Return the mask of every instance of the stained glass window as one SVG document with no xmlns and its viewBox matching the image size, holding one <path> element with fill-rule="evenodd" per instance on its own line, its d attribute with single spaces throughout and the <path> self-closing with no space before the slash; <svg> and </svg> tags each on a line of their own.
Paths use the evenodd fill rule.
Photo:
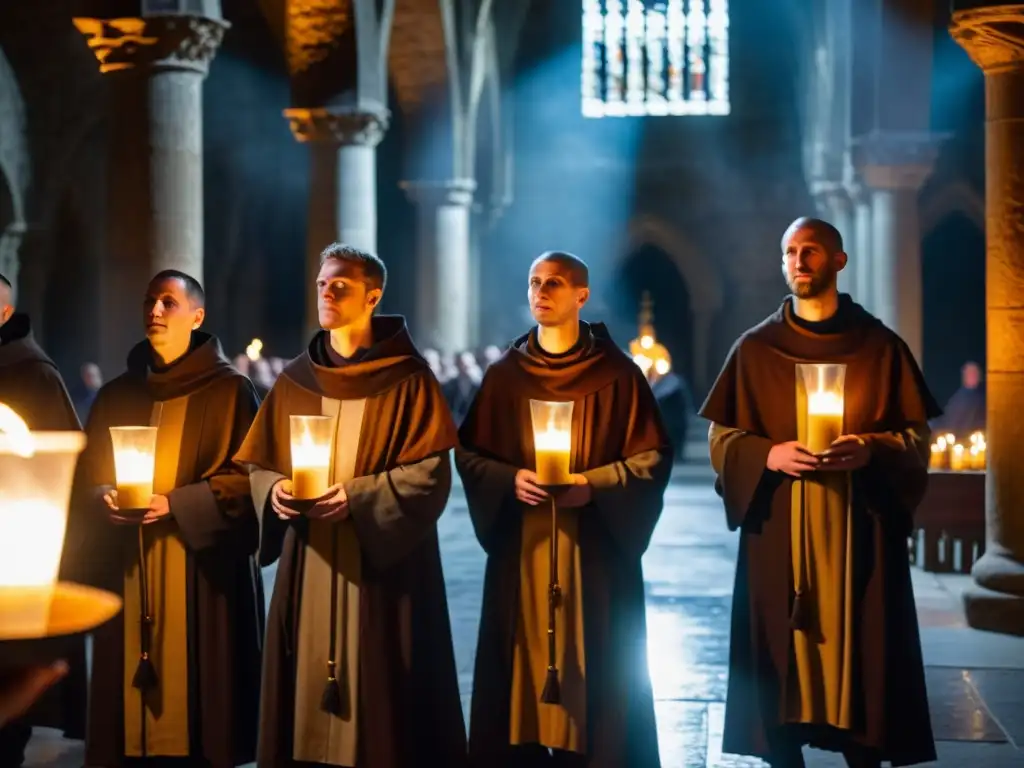
<svg viewBox="0 0 1024 768">
<path fill-rule="evenodd" d="M 729 115 L 728 0 L 583 0 L 583 35 L 581 87 L 583 116 L 590 117 L 662 116 L 669 115 Z"/>
</svg>

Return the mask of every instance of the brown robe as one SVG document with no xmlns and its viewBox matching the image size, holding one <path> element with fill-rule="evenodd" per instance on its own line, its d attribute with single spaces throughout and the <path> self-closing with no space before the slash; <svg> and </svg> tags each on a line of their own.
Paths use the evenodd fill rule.
<svg viewBox="0 0 1024 768">
<path fill-rule="evenodd" d="M 204 758 L 212 768 L 226 768 L 253 760 L 255 755 L 264 610 L 261 575 L 255 561 L 259 526 L 252 506 L 247 473 L 232 461 L 259 405 L 251 382 L 232 367 L 214 337 L 195 331 L 191 351 L 167 369 L 153 369 L 148 341 L 135 346 L 128 358 L 127 371 L 99 390 L 87 424 L 88 445 L 78 466 L 64 567 L 79 580 L 117 593 L 125 599 L 124 613 L 95 633 L 86 763 L 111 768 L 137 755 Z M 139 527 L 111 524 L 100 495 L 115 479 L 109 426 L 158 425 L 157 460 L 154 491 L 169 497 L 170 518 L 140 528 L 145 539 L 152 640 L 151 654 L 158 684 L 144 693 L 131 685 L 140 654 Z"/>
<path fill-rule="evenodd" d="M 779 310 L 738 339 L 700 413 L 719 427 L 736 430 L 716 446 L 716 489 L 723 498 L 728 526 L 740 530 L 740 547 L 734 588 L 724 752 L 768 757 L 776 728 L 790 719 L 794 685 L 792 536 L 793 478 L 765 470 L 770 446 L 798 438 L 795 364 L 803 362 L 846 363 L 844 433 L 863 436 L 873 451 L 869 466 L 850 473 L 850 552 L 852 571 L 853 658 L 852 727 L 800 726 L 799 739 L 825 749 L 842 750 L 858 746 L 875 748 L 896 766 L 935 760 L 907 547 L 913 514 L 926 489 L 928 445 L 920 437 L 938 409 L 907 346 L 889 329 L 843 294 L 838 314 L 817 332 L 794 320 L 790 298 Z"/>
<path fill-rule="evenodd" d="M 581 323 L 580 342 L 565 355 L 549 356 L 537 345 L 535 330 L 519 339 L 486 373 L 479 392 L 462 427 L 455 463 L 463 480 L 476 536 L 488 555 L 470 724 L 470 758 L 480 768 L 504 765 L 511 744 L 531 742 L 530 733 L 557 735 L 543 710 L 553 705 L 533 703 L 540 695 L 534 661 L 539 651 L 541 664 L 546 666 L 546 597 L 537 607 L 538 596 L 522 584 L 548 583 L 547 544 L 524 554 L 524 540 L 546 539 L 546 511 L 536 526 L 537 509 L 518 502 L 513 491 L 517 470 L 535 466 L 529 399 L 574 401 L 571 470 L 586 476 L 593 490 L 593 502 L 571 513 L 560 514 L 560 546 L 568 539 L 575 545 L 561 548 L 560 571 L 583 615 L 579 627 L 574 608 L 559 612 L 555 635 L 582 637 L 582 653 L 567 654 L 563 644 L 559 672 L 563 687 L 585 689 L 583 709 L 572 698 L 566 701 L 570 719 L 585 723 L 581 739 L 567 732 L 567 750 L 585 752 L 590 767 L 655 766 L 660 764 L 652 692 L 647 672 L 645 602 L 641 559 L 659 518 L 670 473 L 672 450 L 653 396 L 639 368 L 615 346 L 603 325 Z M 518 655 L 530 655 L 529 677 L 516 679 Z M 525 577 L 522 570 L 540 562 L 542 572 Z M 523 630 L 532 627 L 537 637 L 524 639 Z M 513 713 L 513 698 L 522 710 Z"/>
<path fill-rule="evenodd" d="M 262 768 L 284 768 L 306 760 L 312 755 L 335 766 L 349 761 L 354 747 L 357 768 L 407 768 L 430 765 L 459 766 L 465 762 L 465 733 L 436 527 L 449 497 L 451 477 L 449 452 L 456 442 L 455 429 L 436 380 L 411 341 L 402 317 L 384 316 L 373 318 L 373 347 L 343 365 L 331 359 L 327 332 L 317 333 L 306 352 L 285 367 L 263 405 L 235 460 L 253 466 L 253 493 L 262 518 L 261 563 L 280 562 L 270 607 L 257 764 Z M 335 557 L 330 557 L 330 532 L 304 518 L 285 524 L 270 509 L 268 493 L 278 478 L 292 476 L 289 415 L 338 413 L 333 478 L 344 483 L 351 517 L 330 526 L 337 529 Z M 334 639 L 341 704 L 338 714 L 313 706 L 327 683 L 326 641 Z M 306 577 L 312 567 L 326 576 L 327 587 Z M 329 586 L 333 569 L 338 587 L 333 606 Z M 359 438 L 352 454 L 353 432 Z"/>
<path fill-rule="evenodd" d="M 0 329 L 0 401 L 10 407 L 23 418 L 31 430 L 78 431 L 81 427 L 63 380 L 56 366 L 34 340 L 29 317 L 22 313 L 14 313 Z M 22 730 L 21 740 L 27 742 L 30 726 L 61 728 L 67 738 L 79 739 L 84 737 L 86 697 L 86 669 L 84 636 L 72 641 L 66 657 L 70 667 L 68 676 L 44 696 L 25 717 L 0 729 L 0 743 L 13 737 L 13 730 Z"/>
</svg>

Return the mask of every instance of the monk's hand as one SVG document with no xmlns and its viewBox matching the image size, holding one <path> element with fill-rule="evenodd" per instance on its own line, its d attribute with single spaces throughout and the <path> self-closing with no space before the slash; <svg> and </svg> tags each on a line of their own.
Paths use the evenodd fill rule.
<svg viewBox="0 0 1024 768">
<path fill-rule="evenodd" d="M 871 458 L 871 450 L 864 439 L 856 435 L 843 435 L 836 439 L 827 450 L 821 454 L 821 464 L 819 469 L 834 471 L 850 471 L 860 469 L 867 465 Z"/>
<path fill-rule="evenodd" d="M 156 522 L 170 515 L 171 513 L 167 496 L 154 494 L 151 498 L 149 506 L 142 520 L 142 524 L 148 524 Z"/>
<path fill-rule="evenodd" d="M 535 506 L 548 498 L 548 493 L 538 486 L 538 478 L 535 472 L 527 469 L 520 469 L 515 476 L 515 492 L 516 498 L 520 501 L 530 505 Z"/>
<path fill-rule="evenodd" d="M 19 670 L 16 674 L 4 677 L 0 682 L 0 727 L 24 714 L 46 690 L 67 674 L 68 666 L 65 661 L 61 660 L 48 665 L 34 666 Z"/>
<path fill-rule="evenodd" d="M 325 522 L 337 521 L 347 518 L 349 514 L 348 497 L 343 485 L 339 483 L 333 486 L 322 496 L 314 500 L 312 505 L 305 513 L 307 517 Z"/>
<path fill-rule="evenodd" d="M 297 506 L 298 502 L 292 495 L 292 487 L 291 480 L 284 478 L 273 485 L 270 496 L 271 507 L 279 519 L 286 521 L 294 519 L 302 515 L 301 509 Z"/>
<path fill-rule="evenodd" d="M 138 525 L 142 521 L 138 516 L 126 516 L 122 514 L 118 504 L 118 498 L 116 489 L 109 486 L 104 493 L 102 498 L 108 509 L 108 517 L 110 521 L 118 525 Z"/>
<path fill-rule="evenodd" d="M 780 472 L 793 477 L 799 477 L 805 472 L 813 471 L 820 468 L 820 460 L 808 448 L 796 441 L 789 441 L 772 446 L 767 457 L 766 468 L 771 471 Z"/>
<path fill-rule="evenodd" d="M 592 499 L 592 487 L 584 475 L 580 474 L 571 474 L 572 484 L 567 488 L 556 496 L 556 502 L 560 507 L 569 508 L 576 508 L 586 506 Z"/>
</svg>

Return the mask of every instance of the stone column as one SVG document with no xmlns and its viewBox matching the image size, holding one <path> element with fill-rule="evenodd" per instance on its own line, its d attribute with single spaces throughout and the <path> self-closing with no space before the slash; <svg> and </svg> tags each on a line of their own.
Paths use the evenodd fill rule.
<svg viewBox="0 0 1024 768">
<path fill-rule="evenodd" d="M 840 183 L 834 182 L 819 182 L 812 190 L 822 216 L 838 229 L 844 240 L 844 247 L 848 252 L 854 236 L 853 227 L 853 205 L 844 186 Z M 837 283 L 840 291 L 850 293 L 853 289 L 854 284 L 851 279 L 852 269 L 847 269 L 839 274 Z"/>
<path fill-rule="evenodd" d="M 922 364 L 923 331 L 922 296 L 921 237 L 918 213 L 918 191 L 931 172 L 937 152 L 936 140 L 929 135 L 875 133 L 860 142 L 861 155 L 860 174 L 870 192 L 871 206 L 871 286 L 873 312 L 907 343 L 918 362 Z"/>
<path fill-rule="evenodd" d="M 386 111 L 376 112 L 295 108 L 284 111 L 296 140 L 310 144 L 310 196 L 308 216 L 306 273 L 307 280 L 306 338 L 319 329 L 314 288 L 321 251 L 336 240 L 375 254 L 377 250 L 377 203 L 376 148 L 388 127 L 389 115 Z"/>
<path fill-rule="evenodd" d="M 1024 267 L 1024 234 L 1020 202 L 1024 197 L 1024 5 L 987 7 L 954 13 L 951 34 L 985 73 L 986 99 L 986 225 L 987 407 L 988 470 L 986 480 L 986 550 L 971 572 L 976 584 L 963 595 L 968 623 L 977 628 L 1024 635 L 1024 474 L 1020 470 L 1021 449 L 1024 444 L 1024 422 L 1018 416 L 1024 397 Z"/>
<path fill-rule="evenodd" d="M 873 242 L 871 198 L 868 190 L 862 184 L 850 185 L 848 192 L 854 208 L 853 246 L 848 252 L 851 262 L 847 269 L 851 272 L 852 284 L 851 293 L 854 299 L 869 311 L 873 311 L 874 306 L 871 267 L 872 262 Z"/>
<path fill-rule="evenodd" d="M 469 348 L 473 342 L 473 329 L 471 323 L 472 295 L 478 288 L 473 282 L 474 272 L 471 259 L 471 206 L 476 185 L 472 179 L 454 179 L 445 181 L 419 181 L 403 182 L 402 186 L 417 207 L 417 267 L 416 322 L 415 331 L 419 345 L 437 348 L 442 352 L 458 352 Z"/>
<path fill-rule="evenodd" d="M 100 71 L 112 79 L 110 152 L 108 179 L 107 259 L 103 272 L 101 333 L 103 354 L 100 363 L 107 377 L 122 371 L 128 348 L 142 336 L 141 299 L 148 280 L 159 270 L 175 268 L 203 281 L 202 84 L 228 24 L 220 18 L 219 2 L 204 2 L 205 15 L 151 15 L 140 18 L 74 18 L 75 26 L 86 38 L 100 65 Z"/>
</svg>

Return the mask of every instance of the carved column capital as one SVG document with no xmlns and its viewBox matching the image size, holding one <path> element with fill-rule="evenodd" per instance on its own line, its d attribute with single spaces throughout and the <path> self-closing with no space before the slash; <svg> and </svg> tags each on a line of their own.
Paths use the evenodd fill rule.
<svg viewBox="0 0 1024 768">
<path fill-rule="evenodd" d="M 997 5 L 958 11 L 953 14 L 950 29 L 951 36 L 968 54 L 973 61 L 987 74 L 1021 67 L 1024 62 L 1024 5 Z"/>
<path fill-rule="evenodd" d="M 400 181 L 400 186 L 414 203 L 427 207 L 437 207 L 443 205 L 450 205 L 469 206 L 473 200 L 473 196 L 477 186 L 475 180 L 466 178 L 437 181 Z"/>
<path fill-rule="evenodd" d="M 932 173 L 944 135 L 895 132 L 873 132 L 854 141 L 854 153 L 861 180 L 871 189 L 905 190 L 918 189 Z"/>
<path fill-rule="evenodd" d="M 373 112 L 350 110 L 333 110 L 325 108 L 290 108 L 282 112 L 289 122 L 293 135 L 299 142 L 321 142 L 339 145 L 352 145 L 376 147 L 382 139 L 389 125 L 390 114 L 386 110 L 381 112 Z"/>
<path fill-rule="evenodd" d="M 229 25 L 223 20 L 193 15 L 161 15 L 142 18 L 119 18 L 113 19 L 73 18 L 74 25 L 86 38 L 100 65 L 100 72 L 105 73 L 140 68 L 183 70 L 194 71 L 205 75 Z"/>
<path fill-rule="evenodd" d="M 852 202 L 848 191 L 843 182 L 831 181 L 819 181 L 811 183 L 811 193 L 820 207 L 831 212 L 845 208 L 849 208 Z"/>
</svg>

